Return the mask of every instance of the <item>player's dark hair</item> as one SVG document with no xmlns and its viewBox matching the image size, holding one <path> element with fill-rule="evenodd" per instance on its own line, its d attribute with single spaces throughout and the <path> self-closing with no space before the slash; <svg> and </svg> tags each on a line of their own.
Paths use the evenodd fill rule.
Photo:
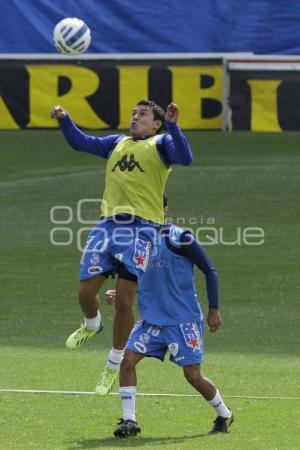
<svg viewBox="0 0 300 450">
<path fill-rule="evenodd" d="M 148 106 L 152 108 L 154 116 L 154 120 L 158 120 L 162 121 L 162 125 L 157 131 L 157 135 L 163 129 L 165 120 L 165 115 L 166 113 L 164 109 L 159 105 L 155 102 L 151 100 L 142 100 L 137 103 L 137 105 L 139 105 Z"/>
</svg>

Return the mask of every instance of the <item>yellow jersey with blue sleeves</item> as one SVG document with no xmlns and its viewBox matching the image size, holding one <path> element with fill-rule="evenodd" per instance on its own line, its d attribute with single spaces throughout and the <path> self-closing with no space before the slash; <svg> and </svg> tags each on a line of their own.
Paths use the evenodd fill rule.
<svg viewBox="0 0 300 450">
<path fill-rule="evenodd" d="M 107 160 L 106 179 L 104 198 L 101 207 L 101 216 L 110 217 L 119 213 L 134 215 L 159 224 L 163 222 L 163 194 L 168 176 L 170 172 L 169 166 L 173 164 L 191 165 L 193 157 L 190 146 L 177 123 L 164 122 L 168 133 L 148 137 L 138 138 L 128 137 L 120 134 L 104 136 L 91 136 L 84 133 L 75 125 L 70 116 L 66 115 L 59 123 L 61 129 L 67 142 L 73 149 L 95 155 Z"/>
<path fill-rule="evenodd" d="M 101 216 L 106 217 L 114 216 L 121 213 L 133 215 L 160 224 L 164 224 L 163 197 L 165 187 L 171 168 L 167 167 L 162 160 L 158 152 L 156 144 L 159 134 L 148 138 L 138 139 L 129 136 L 121 138 L 111 153 L 107 163 L 105 179 L 105 189 L 101 206 Z"/>
</svg>

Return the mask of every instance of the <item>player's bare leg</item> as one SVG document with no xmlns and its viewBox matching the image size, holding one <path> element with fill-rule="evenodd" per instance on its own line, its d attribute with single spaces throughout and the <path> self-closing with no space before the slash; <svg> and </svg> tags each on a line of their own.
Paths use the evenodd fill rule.
<svg viewBox="0 0 300 450">
<path fill-rule="evenodd" d="M 85 318 L 84 322 L 79 329 L 70 335 L 66 342 L 66 347 L 73 350 L 82 346 L 85 341 L 101 331 L 103 327 L 101 320 L 101 317 L 99 309 L 99 296 L 98 294 L 99 290 L 105 281 L 107 277 L 99 275 L 89 279 L 80 281 L 79 292 L 79 302 Z"/>
<path fill-rule="evenodd" d="M 101 287 L 106 280 L 106 276 L 98 275 L 94 277 L 86 280 L 80 280 L 79 291 L 79 302 L 84 315 L 86 318 L 91 319 L 96 316 L 99 309 L 99 297 L 98 293 Z"/>
<path fill-rule="evenodd" d="M 214 385 L 211 380 L 202 376 L 201 371 L 201 365 L 194 364 L 183 367 L 184 373 L 187 380 L 208 402 L 215 410 L 217 417 L 215 421 L 214 420 L 214 425 L 210 433 L 223 432 L 227 432 L 229 427 L 233 422 L 233 416 L 231 412 L 227 407 L 224 402 L 219 392 Z"/>
<path fill-rule="evenodd" d="M 116 287 L 115 310 L 115 315 L 113 329 L 113 348 L 120 350 L 124 349 L 128 338 L 133 326 L 134 322 L 134 317 L 133 306 L 136 295 L 137 287 L 137 283 L 123 279 L 118 279 Z"/>
<path fill-rule="evenodd" d="M 189 365 L 184 367 L 183 369 L 185 377 L 190 384 L 209 402 L 214 397 L 216 393 L 216 389 L 213 383 L 207 378 L 203 377 L 201 373 L 201 369 L 200 365 L 192 364 L 194 365 Z"/>
<path fill-rule="evenodd" d="M 126 349 L 122 363 L 120 369 L 120 387 L 132 386 L 136 386 L 137 385 L 137 381 L 136 370 L 135 368 L 138 362 L 145 357 L 141 354 L 139 354 L 135 353 L 128 349 Z"/>
</svg>

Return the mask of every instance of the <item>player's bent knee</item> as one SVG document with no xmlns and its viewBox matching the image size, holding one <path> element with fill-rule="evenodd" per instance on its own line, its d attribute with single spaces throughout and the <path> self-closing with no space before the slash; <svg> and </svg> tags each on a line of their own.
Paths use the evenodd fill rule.
<svg viewBox="0 0 300 450">
<path fill-rule="evenodd" d="M 121 368 L 120 369 L 123 373 L 126 372 L 130 371 L 134 366 L 134 364 L 129 360 L 125 358 L 125 360 L 124 358 L 121 364 Z"/>
<path fill-rule="evenodd" d="M 106 277 L 102 276 L 96 276 L 94 277 L 86 280 L 82 280 L 80 281 L 79 290 L 79 301 L 82 302 L 90 301 L 94 299 L 97 295 L 102 284 L 106 281 Z"/>
<path fill-rule="evenodd" d="M 203 379 L 201 374 L 199 365 L 188 365 L 190 366 L 185 366 L 183 369 L 185 377 L 190 384 L 193 385 L 201 383 Z"/>
<path fill-rule="evenodd" d="M 137 362 L 136 357 L 136 356 L 133 352 L 126 350 L 121 365 L 121 370 L 124 372 L 132 370 L 135 366 Z"/>
<path fill-rule="evenodd" d="M 99 276 L 95 276 L 97 277 L 90 278 L 86 280 L 81 280 L 79 286 L 79 291 L 78 293 L 79 301 L 82 302 L 93 300 L 98 293 L 100 288 L 106 279 L 105 277 Z"/>
<path fill-rule="evenodd" d="M 94 297 L 93 292 L 86 286 L 81 286 L 79 290 L 78 297 L 80 302 L 88 301 L 90 299 Z"/>
</svg>

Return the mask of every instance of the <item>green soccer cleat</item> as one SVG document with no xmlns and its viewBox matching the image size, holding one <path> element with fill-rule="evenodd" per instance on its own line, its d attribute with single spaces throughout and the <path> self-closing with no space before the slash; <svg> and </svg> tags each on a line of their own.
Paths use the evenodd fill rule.
<svg viewBox="0 0 300 450">
<path fill-rule="evenodd" d="M 226 418 L 219 416 L 215 419 L 213 427 L 209 434 L 222 433 L 227 433 L 229 428 L 232 424 L 234 420 L 233 413 L 231 416 Z"/>
<path fill-rule="evenodd" d="M 120 371 L 110 369 L 106 367 L 105 368 L 96 387 L 96 395 L 100 396 L 104 396 L 108 395 L 115 383 L 117 379 L 119 372 Z"/>
<path fill-rule="evenodd" d="M 88 330 L 85 324 L 83 323 L 79 329 L 78 329 L 69 336 L 65 344 L 65 345 L 68 349 L 75 350 L 82 346 L 84 342 L 98 333 L 102 331 L 103 327 L 103 325 L 101 321 L 99 329 L 96 331 Z"/>
</svg>

